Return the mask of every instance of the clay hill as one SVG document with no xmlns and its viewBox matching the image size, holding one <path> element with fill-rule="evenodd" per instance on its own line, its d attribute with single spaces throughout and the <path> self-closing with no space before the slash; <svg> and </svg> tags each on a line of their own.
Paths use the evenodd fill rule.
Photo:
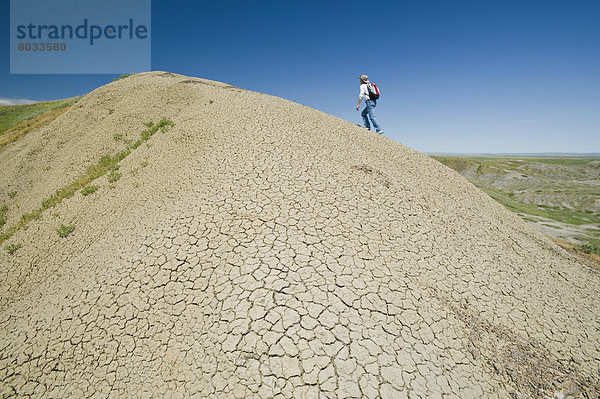
<svg viewBox="0 0 600 399">
<path fill-rule="evenodd" d="M 32 130 L 0 149 L 0 205 L 5 204 L 0 259 L 0 396 L 67 398 L 106 397 L 201 398 L 467 398 L 598 397 L 600 373 L 600 275 L 549 241 L 449 168 L 409 148 L 334 117 L 290 101 L 212 81 L 163 72 L 150 72 L 121 79 L 92 91 L 47 125 Z"/>
</svg>

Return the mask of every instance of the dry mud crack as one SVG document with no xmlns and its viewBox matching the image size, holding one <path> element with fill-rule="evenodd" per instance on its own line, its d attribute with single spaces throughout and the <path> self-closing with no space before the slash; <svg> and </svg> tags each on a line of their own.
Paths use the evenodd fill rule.
<svg viewBox="0 0 600 399">
<path fill-rule="evenodd" d="M 103 156 L 121 151 L 123 144 L 112 137 L 119 132 L 125 140 L 136 139 L 147 121 L 165 117 L 176 123 L 167 133 L 157 133 L 121 161 L 122 179 L 112 183 L 97 178 L 98 191 L 86 196 L 76 193 L 6 241 L 23 245 L 15 254 L 0 253 L 0 395 L 6 397 L 399 398 L 463 398 L 598 397 L 600 372 L 600 275 L 535 231 L 447 167 L 408 148 L 327 114 L 278 98 L 211 81 L 162 72 L 150 72 L 120 80 L 94 90 L 53 122 L 0 149 L 0 195 L 17 190 L 13 203 L 8 200 L 7 227 L 19 221 L 19 212 L 29 212 Z M 65 239 L 54 231 L 59 224 L 73 224 L 77 228 Z"/>
</svg>

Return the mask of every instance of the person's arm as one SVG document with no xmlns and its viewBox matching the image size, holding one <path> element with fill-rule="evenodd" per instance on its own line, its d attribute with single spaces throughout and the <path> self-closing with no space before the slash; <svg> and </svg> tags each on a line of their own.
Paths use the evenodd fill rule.
<svg viewBox="0 0 600 399">
<path fill-rule="evenodd" d="M 358 112 L 362 98 L 366 96 L 365 90 L 366 86 L 367 85 L 361 85 L 360 88 L 359 96 L 357 105 L 356 109 Z"/>
</svg>

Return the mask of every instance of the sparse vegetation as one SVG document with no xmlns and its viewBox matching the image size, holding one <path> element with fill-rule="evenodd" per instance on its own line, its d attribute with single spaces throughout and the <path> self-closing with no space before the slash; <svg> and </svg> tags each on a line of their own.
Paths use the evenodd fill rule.
<svg viewBox="0 0 600 399">
<path fill-rule="evenodd" d="M 22 247 L 22 244 L 20 243 L 14 243 L 6 246 L 4 248 L 8 253 L 9 255 L 13 255 L 16 251 Z"/>
<path fill-rule="evenodd" d="M 43 168 L 44 171 L 48 171 L 52 168 L 49 166 L 47 166 Z"/>
<path fill-rule="evenodd" d="M 108 182 L 113 183 L 119 180 L 122 176 L 123 175 L 115 170 L 113 170 L 108 173 L 107 178 Z"/>
<path fill-rule="evenodd" d="M 12 191 L 7 193 L 8 197 L 12 199 L 13 198 L 17 195 L 18 192 L 16 191 Z"/>
<path fill-rule="evenodd" d="M 143 124 L 149 128 L 141 132 L 141 138 L 144 142 L 148 140 L 159 130 L 162 132 L 167 132 L 168 128 L 174 126 L 173 122 L 163 117 L 156 125 L 152 120 Z"/>
<path fill-rule="evenodd" d="M 137 148 L 142 143 L 141 139 L 135 142 L 133 147 L 124 150 L 113 156 L 107 155 L 103 156 L 96 164 L 89 166 L 84 174 L 71 183 L 59 189 L 50 197 L 43 201 L 40 207 L 28 213 L 23 215 L 17 224 L 12 226 L 4 233 L 0 237 L 0 244 L 3 243 L 31 221 L 39 219 L 44 211 L 57 205 L 65 199 L 70 197 L 97 178 L 108 173 L 109 182 L 114 182 L 120 178 L 121 174 L 115 171 L 119 168 L 119 162 L 129 155 L 133 148 Z M 166 131 L 169 127 L 174 126 L 173 122 L 163 117 L 157 125 L 153 124 L 151 129 L 155 129 L 152 135 L 158 130 Z M 114 183 L 108 186 L 114 189 Z"/>
<path fill-rule="evenodd" d="M 81 190 L 81 193 L 85 196 L 86 196 L 95 192 L 100 187 L 96 185 L 88 185 Z"/>
<path fill-rule="evenodd" d="M 56 230 L 59 236 L 59 237 L 64 238 L 71 234 L 75 229 L 75 226 L 73 225 L 67 225 L 61 224 Z"/>
<path fill-rule="evenodd" d="M 116 141 L 121 141 L 123 138 L 123 134 L 119 133 L 117 133 L 113 135 L 113 139 Z"/>
<path fill-rule="evenodd" d="M 600 255 L 600 240 L 589 240 L 589 241 L 581 246 L 581 249 L 588 254 L 591 253 L 598 255 Z"/>
<path fill-rule="evenodd" d="M 129 75 L 121 75 L 120 77 L 112 79 L 114 80 L 112 81 L 116 81 L 127 78 L 131 76 L 135 75 L 135 73 L 133 73 Z"/>
<path fill-rule="evenodd" d="M 6 214 L 8 211 L 8 207 L 5 205 L 4 205 L 0 207 L 0 229 L 5 225 L 6 221 Z"/>
<path fill-rule="evenodd" d="M 147 166 L 148 166 L 148 161 L 144 161 L 140 163 L 140 166 L 143 168 Z"/>
<path fill-rule="evenodd" d="M 0 107 L 0 137 L 18 131 L 22 131 L 28 128 L 38 127 L 38 120 L 34 118 L 50 111 L 64 110 L 77 101 L 81 97 L 76 97 L 60 100 L 40 102 L 32 104 L 18 105 L 10 105 Z M 0 140 L 0 147 L 5 144 Z"/>
<path fill-rule="evenodd" d="M 209 99 L 209 104 L 211 104 L 215 102 L 211 99 L 210 101 Z"/>
<path fill-rule="evenodd" d="M 597 203 L 597 185 L 589 183 L 599 179 L 597 167 L 600 163 L 597 159 L 588 158 L 488 157 L 434 157 L 433 158 L 456 170 L 479 188 L 508 209 L 518 214 L 527 221 L 555 229 L 557 238 L 567 234 L 563 228 L 565 225 L 572 229 L 571 238 L 576 239 L 584 244 L 587 251 L 594 252 L 598 245 L 589 240 L 598 239 L 596 232 L 589 230 L 588 225 L 600 225 L 600 214 Z"/>
</svg>

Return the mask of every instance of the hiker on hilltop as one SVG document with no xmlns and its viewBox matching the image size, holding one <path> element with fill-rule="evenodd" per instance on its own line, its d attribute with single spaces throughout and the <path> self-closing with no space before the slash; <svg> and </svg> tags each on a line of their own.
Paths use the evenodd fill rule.
<svg viewBox="0 0 600 399">
<path fill-rule="evenodd" d="M 381 134 L 385 133 L 380 127 L 375 118 L 374 111 L 379 95 L 379 91 L 376 85 L 369 82 L 367 75 L 357 76 L 360 80 L 360 91 L 358 101 L 356 108 L 357 112 L 359 109 L 361 100 L 365 97 L 365 107 L 361 113 L 364 123 L 364 127 L 370 130 L 370 123 L 371 121 L 377 133 Z"/>
</svg>

